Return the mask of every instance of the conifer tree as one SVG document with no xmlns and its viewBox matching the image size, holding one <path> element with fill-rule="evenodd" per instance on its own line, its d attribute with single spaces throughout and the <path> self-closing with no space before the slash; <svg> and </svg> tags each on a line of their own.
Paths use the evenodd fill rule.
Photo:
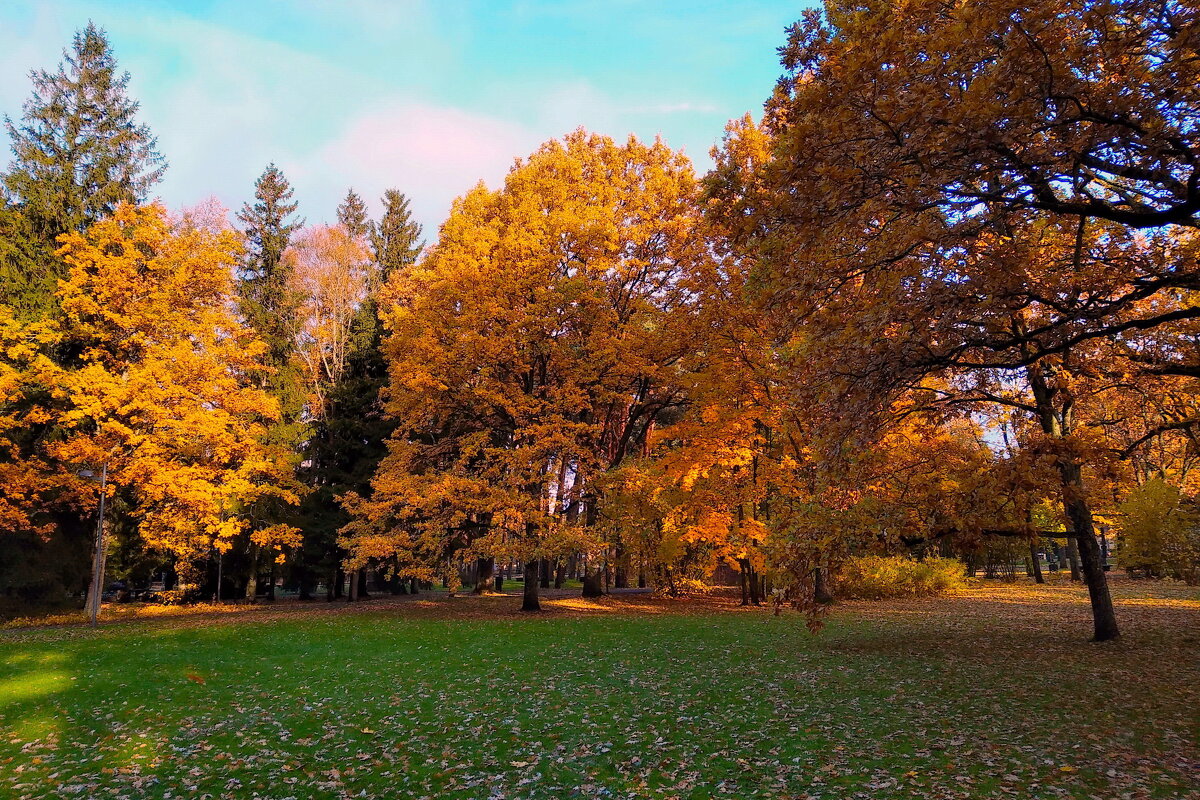
<svg viewBox="0 0 1200 800">
<path fill-rule="evenodd" d="M 271 369 L 265 387 L 279 401 L 281 413 L 278 421 L 265 432 L 265 443 L 275 455 L 290 454 L 293 467 L 297 466 L 298 454 L 307 433 L 303 419 L 304 399 L 303 383 L 294 354 L 292 327 L 300 301 L 291 288 L 291 265 L 284 255 L 295 231 L 303 225 L 303 220 L 294 218 L 298 203 L 293 200 L 294 191 L 281 171 L 272 162 L 255 183 L 255 203 L 246 203 L 237 216 L 245 226 L 246 254 L 239 268 L 238 291 L 242 315 L 267 346 L 263 361 Z M 247 509 L 253 532 L 272 529 L 289 520 L 292 512 L 287 505 L 267 496 Z M 257 583 L 258 545 L 252 537 L 247 543 L 248 577 L 246 596 L 253 600 Z"/>
<path fill-rule="evenodd" d="M 372 226 L 370 233 L 371 244 L 381 284 L 386 282 L 391 275 L 415 263 L 423 247 L 421 225 L 412 218 L 409 198 L 396 189 L 388 189 L 383 196 L 384 212 L 380 223 Z"/>
<path fill-rule="evenodd" d="M 6 118 L 6 126 L 12 141 L 14 159 L 4 182 L 10 196 L 28 218 L 39 236 L 51 242 L 62 232 L 81 231 L 112 212 L 122 202 L 141 203 L 165 171 L 164 161 L 156 149 L 156 141 L 146 126 L 137 122 L 138 103 L 127 96 L 129 74 L 120 72 L 104 31 L 90 22 L 83 31 L 77 32 L 56 72 L 38 70 L 31 73 L 34 88 L 18 123 Z"/>
<path fill-rule="evenodd" d="M 366 237 L 371 227 L 365 203 L 359 195 L 351 187 L 342 203 L 338 206 L 337 213 L 338 224 L 344 226 L 353 238 Z"/>
<path fill-rule="evenodd" d="M 289 279 L 288 266 L 283 257 L 293 234 L 303 224 L 303 220 L 291 219 L 299 204 L 292 200 L 294 191 L 281 171 L 272 162 L 255 183 L 255 202 L 245 204 L 237 217 L 245 225 L 246 257 L 240 269 L 238 286 L 243 314 L 268 345 L 268 354 L 272 367 L 281 368 L 288 362 L 291 348 L 287 325 L 296 304 L 288 290 Z"/>
</svg>

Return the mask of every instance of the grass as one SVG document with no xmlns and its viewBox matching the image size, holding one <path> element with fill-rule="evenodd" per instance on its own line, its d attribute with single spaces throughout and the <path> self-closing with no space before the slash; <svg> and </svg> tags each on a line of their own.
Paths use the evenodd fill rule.
<svg viewBox="0 0 1200 800">
<path fill-rule="evenodd" d="M 515 613 L 517 597 L 471 598 L 418 597 L 352 607 L 315 605 L 120 623 L 95 631 L 76 627 L 0 632 L 0 797 L 545 798 L 748 797 L 797 798 L 1200 797 L 1200 596 L 1193 590 L 1119 581 L 1115 588 L 1126 636 L 1119 644 L 1088 645 L 1086 596 L 1076 587 L 990 586 L 952 598 L 840 604 L 815 638 L 796 615 L 741 609 L 717 598 L 683 603 L 635 596 L 589 601 L 563 596 L 534 618 Z"/>
</svg>

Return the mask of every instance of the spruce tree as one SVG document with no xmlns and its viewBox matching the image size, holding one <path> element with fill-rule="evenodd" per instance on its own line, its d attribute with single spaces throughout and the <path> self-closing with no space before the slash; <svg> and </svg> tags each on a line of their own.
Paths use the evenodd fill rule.
<svg viewBox="0 0 1200 800">
<path fill-rule="evenodd" d="M 281 171 L 272 162 L 255 183 L 255 203 L 245 203 L 237 217 L 245 225 L 246 257 L 240 269 L 238 286 L 243 316 L 258 332 L 268 347 L 271 365 L 277 369 L 285 367 L 291 360 L 291 340 L 288 326 L 298 303 L 289 290 L 289 271 L 283 256 L 293 234 L 304 221 L 291 219 L 299 204 L 293 200 L 294 191 Z"/>
<path fill-rule="evenodd" d="M 298 466 L 299 453 L 308 434 L 308 427 L 303 419 L 304 399 L 303 382 L 295 360 L 292 326 L 300 301 L 291 288 L 291 271 L 284 255 L 294 232 L 303 225 L 303 220 L 292 218 L 299 205 L 293 199 L 294 191 L 280 170 L 272 162 L 255 183 L 255 202 L 245 204 L 237 216 L 245 227 L 246 255 L 239 269 L 237 286 L 242 314 L 267 346 L 265 362 L 272 368 L 265 387 L 280 401 L 281 417 L 266 432 L 265 443 L 281 455 L 289 454 L 294 466 Z M 255 530 L 291 520 L 294 510 L 275 498 L 264 498 L 246 511 Z M 256 592 L 259 563 L 258 547 L 247 541 L 244 562 L 247 572 L 246 597 L 252 600 Z M 287 488 L 299 488 L 298 482 Z M 273 583 L 268 591 L 273 596 Z M 276 567 L 272 561 L 272 576 Z"/>
<path fill-rule="evenodd" d="M 337 531 L 350 520 L 336 499 L 351 490 L 362 496 L 370 495 L 370 481 L 380 460 L 386 455 L 386 444 L 395 424 L 385 416 L 379 394 L 387 379 L 387 364 L 382 352 L 383 326 L 379 316 L 378 291 L 389 274 L 411 266 L 421 251 L 421 226 L 410 218 L 406 196 L 393 189 L 384 195 L 385 213 L 380 225 L 371 224 L 369 231 L 375 260 L 372 290 L 356 314 L 353 323 L 353 339 L 344 376 L 330 392 L 327 413 L 314 429 L 307 452 L 309 495 L 304 499 L 299 516 L 304 532 L 304 560 L 299 566 L 301 587 L 309 588 L 318 574 L 334 575 L 342 554 L 336 544 Z M 355 233 L 354 224 L 365 224 L 365 207 L 361 216 L 346 212 L 362 204 L 352 190 L 339 210 L 339 223 Z"/>
<path fill-rule="evenodd" d="M 43 240 L 51 243 L 60 233 L 82 230 L 101 217 L 108 216 L 120 202 L 142 202 L 166 169 L 149 129 L 135 120 L 139 105 L 126 94 L 130 75 L 119 71 L 105 32 L 90 22 L 84 30 L 76 33 L 56 72 L 31 71 L 34 92 L 24 105 L 20 123 L 5 118 L 15 157 L 4 180 L 8 194 Z"/>
<path fill-rule="evenodd" d="M 412 218 L 409 198 L 395 189 L 388 189 L 383 196 L 384 212 L 379 225 L 372 225 L 370 237 L 380 282 L 386 282 L 389 276 L 408 267 L 415 262 L 423 247 L 421 225 Z"/>
<path fill-rule="evenodd" d="M 368 214 L 364 201 L 351 187 L 348 192 L 342 204 L 338 206 L 337 213 L 338 223 L 344 227 L 353 238 L 366 237 L 372 226 L 368 219 Z"/>
</svg>

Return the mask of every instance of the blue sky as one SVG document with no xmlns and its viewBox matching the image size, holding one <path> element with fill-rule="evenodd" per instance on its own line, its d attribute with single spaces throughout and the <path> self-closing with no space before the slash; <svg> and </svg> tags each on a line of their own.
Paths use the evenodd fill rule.
<svg viewBox="0 0 1200 800">
<path fill-rule="evenodd" d="M 274 160 L 295 184 L 302 214 L 311 222 L 327 221 L 351 184 L 377 208 L 382 190 L 394 186 L 410 195 L 419 218 L 433 234 L 453 199 L 481 179 L 496 186 L 515 158 L 580 125 L 621 139 L 631 132 L 648 139 L 660 134 L 673 147 L 686 149 L 702 171 L 727 119 L 760 109 L 780 71 L 775 49 L 784 42 L 784 28 L 800 16 L 806 3 L 757 0 L 734 2 L 599 1 L 459 2 L 452 0 L 124 0 L 120 2 L 0 0 L 0 112 L 16 118 L 29 91 L 28 70 L 55 66 L 73 31 L 92 19 L 107 30 L 121 65 L 132 73 L 131 87 L 171 166 L 159 193 L 171 207 L 189 206 L 214 196 L 229 208 L 240 207 L 266 163 Z"/>
</svg>

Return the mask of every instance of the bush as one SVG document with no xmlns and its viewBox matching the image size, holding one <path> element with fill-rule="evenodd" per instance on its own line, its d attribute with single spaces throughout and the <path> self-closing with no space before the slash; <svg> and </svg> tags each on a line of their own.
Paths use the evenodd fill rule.
<svg viewBox="0 0 1200 800">
<path fill-rule="evenodd" d="M 866 556 L 852 558 L 842 566 L 837 579 L 837 594 L 848 599 L 880 599 L 900 597 L 937 595 L 965 588 L 967 584 L 963 566 L 958 560 L 947 558 L 928 558 L 921 561 L 906 556 Z"/>
</svg>

